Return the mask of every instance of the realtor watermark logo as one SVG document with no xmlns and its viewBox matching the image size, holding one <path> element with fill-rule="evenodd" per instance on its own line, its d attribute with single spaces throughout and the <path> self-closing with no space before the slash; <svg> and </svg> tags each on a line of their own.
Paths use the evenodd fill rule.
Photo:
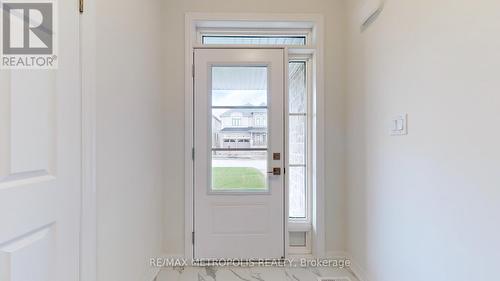
<svg viewBox="0 0 500 281">
<path fill-rule="evenodd" d="M 0 0 L 1 12 L 1 37 L 0 68 L 7 69 L 52 69 L 57 68 L 57 38 L 56 3 L 52 0 L 31 0 L 26 1 Z"/>
</svg>

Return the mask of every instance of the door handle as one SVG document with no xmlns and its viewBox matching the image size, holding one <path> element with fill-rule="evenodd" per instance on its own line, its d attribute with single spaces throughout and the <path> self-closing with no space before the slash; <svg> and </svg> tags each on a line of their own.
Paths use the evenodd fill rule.
<svg viewBox="0 0 500 281">
<path fill-rule="evenodd" d="M 277 175 L 281 175 L 281 168 L 277 167 L 274 167 L 272 171 L 268 172 L 268 174 L 271 174 L 276 176 Z"/>
</svg>

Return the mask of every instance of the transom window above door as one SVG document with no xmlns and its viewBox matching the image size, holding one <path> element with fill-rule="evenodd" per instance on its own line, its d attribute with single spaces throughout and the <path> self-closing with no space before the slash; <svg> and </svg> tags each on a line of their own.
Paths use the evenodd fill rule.
<svg viewBox="0 0 500 281">
<path fill-rule="evenodd" d="M 306 41 L 307 37 L 305 35 L 289 36 L 281 36 L 263 35 L 241 36 L 223 35 L 225 36 L 217 35 L 202 35 L 202 44 L 207 44 L 242 45 L 302 45 L 306 45 Z"/>
</svg>

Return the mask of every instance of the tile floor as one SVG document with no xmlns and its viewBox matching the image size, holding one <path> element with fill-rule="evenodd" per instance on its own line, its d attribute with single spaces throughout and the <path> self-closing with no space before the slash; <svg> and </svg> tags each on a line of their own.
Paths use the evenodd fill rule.
<svg viewBox="0 0 500 281">
<path fill-rule="evenodd" d="M 298 267 L 209 267 L 177 267 L 173 268 L 163 268 L 155 281 L 317 281 L 322 277 L 333 277 L 332 281 L 358 281 L 347 269 L 324 267 L 319 268 L 315 267 L 308 267 L 306 268 Z"/>
</svg>

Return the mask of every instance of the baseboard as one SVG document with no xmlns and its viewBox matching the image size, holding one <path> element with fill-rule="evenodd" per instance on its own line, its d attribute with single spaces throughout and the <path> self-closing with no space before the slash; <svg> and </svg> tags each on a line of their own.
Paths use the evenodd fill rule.
<svg viewBox="0 0 500 281">
<path fill-rule="evenodd" d="M 163 267 L 156 267 L 152 265 L 150 265 L 150 270 L 147 274 L 145 278 L 143 278 L 143 280 L 148 281 L 155 281 L 160 272 L 162 268 Z M 177 259 L 184 259 L 184 254 L 162 254 L 160 255 L 153 258 L 155 258 L 168 260 Z"/>
<path fill-rule="evenodd" d="M 359 263 L 351 254 L 347 253 L 347 257 L 350 261 L 351 262 L 351 266 L 350 269 L 353 275 L 360 281 L 369 281 L 370 279 L 366 271 Z"/>
<path fill-rule="evenodd" d="M 155 281 L 161 269 L 159 268 L 151 268 L 146 274 L 145 278 L 143 278 L 143 280 L 148 281 Z"/>
<path fill-rule="evenodd" d="M 327 252 L 326 253 L 326 257 L 330 259 L 344 259 L 348 257 L 348 256 L 347 252 L 341 251 L 329 251 Z"/>
<path fill-rule="evenodd" d="M 165 253 L 160 257 L 164 258 L 168 258 L 183 259 L 185 258 L 185 255 L 183 254 L 171 254 Z"/>
<path fill-rule="evenodd" d="M 366 276 L 368 276 L 365 270 L 360 266 L 359 262 L 355 259 L 353 257 L 350 253 L 343 251 L 331 251 L 326 253 L 327 257 L 327 258 L 336 259 L 347 259 L 351 262 L 351 266 L 347 269 L 360 281 L 366 281 L 371 280 Z"/>
</svg>

